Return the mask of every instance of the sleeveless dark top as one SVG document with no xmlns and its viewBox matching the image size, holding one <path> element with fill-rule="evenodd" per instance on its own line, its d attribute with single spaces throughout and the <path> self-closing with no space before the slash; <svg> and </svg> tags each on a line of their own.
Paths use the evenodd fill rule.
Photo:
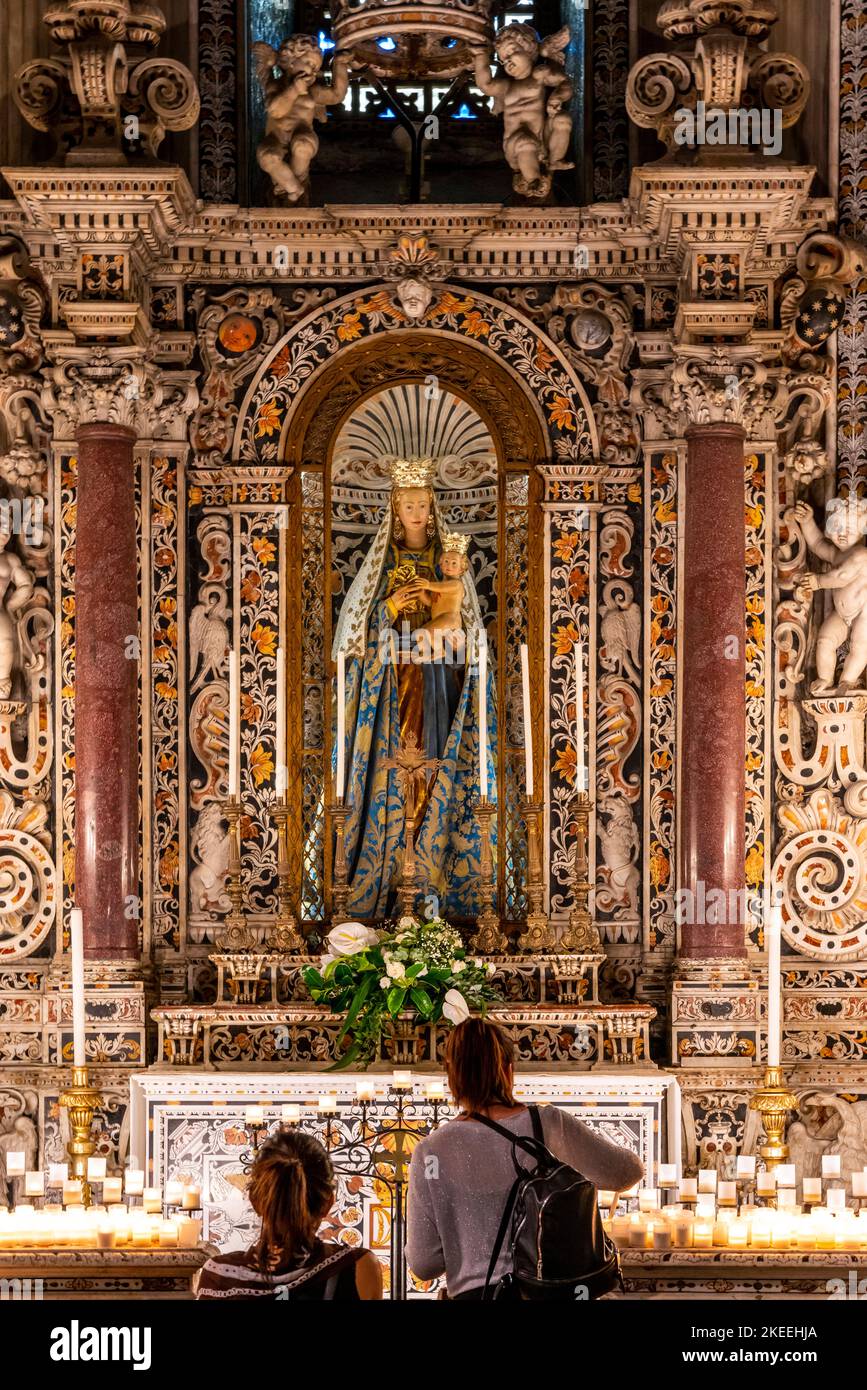
<svg viewBox="0 0 867 1390">
<path fill-rule="evenodd" d="M 256 1268 L 253 1250 L 228 1252 L 208 1260 L 201 1270 L 196 1287 L 196 1299 L 247 1300 L 257 1298 L 269 1298 L 276 1301 L 354 1301 L 359 1299 L 355 1278 L 355 1265 L 367 1251 L 364 1247 L 352 1248 L 339 1244 L 317 1241 L 307 1257 L 286 1267 L 264 1274 Z"/>
</svg>

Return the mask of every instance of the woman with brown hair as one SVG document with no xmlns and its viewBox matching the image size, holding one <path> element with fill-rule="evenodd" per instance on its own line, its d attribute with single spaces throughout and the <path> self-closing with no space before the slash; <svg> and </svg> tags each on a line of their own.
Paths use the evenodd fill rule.
<svg viewBox="0 0 867 1390">
<path fill-rule="evenodd" d="M 324 1147 L 314 1138 L 294 1128 L 281 1128 L 262 1144 L 252 1170 L 248 1196 L 261 1224 L 259 1239 L 249 1250 L 224 1253 L 209 1260 L 201 1269 L 196 1292 L 197 1299 L 248 1299 L 264 1297 L 286 1301 L 373 1300 L 382 1298 L 382 1267 L 370 1250 L 321 1241 L 316 1233 L 334 1204 L 334 1176 L 331 1161 Z"/>
<path fill-rule="evenodd" d="M 497 1025 L 472 1017 L 452 1030 L 445 1051 L 445 1069 L 452 1098 L 462 1113 L 430 1135 L 415 1148 L 410 1165 L 407 1254 L 409 1266 L 419 1279 L 432 1279 L 445 1274 L 450 1299 L 481 1299 L 504 1208 L 515 1181 L 515 1164 L 522 1153 L 472 1114 L 484 1116 L 523 1140 L 538 1135 L 552 1154 L 601 1189 L 617 1192 L 630 1188 L 643 1177 L 644 1165 L 635 1154 L 598 1135 L 564 1109 L 552 1105 L 536 1108 L 517 1103 L 513 1095 L 514 1068 L 512 1043 Z M 498 1280 L 509 1273 L 509 1247 L 505 1244 L 492 1278 Z M 534 1167 L 525 1157 L 522 1167 Z"/>
</svg>

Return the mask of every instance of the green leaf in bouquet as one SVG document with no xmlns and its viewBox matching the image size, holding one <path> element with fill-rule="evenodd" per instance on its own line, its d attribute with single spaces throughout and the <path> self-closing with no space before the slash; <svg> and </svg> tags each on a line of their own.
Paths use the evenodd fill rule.
<svg viewBox="0 0 867 1390">
<path fill-rule="evenodd" d="M 348 1009 L 347 1015 L 336 1040 L 340 1042 L 352 1028 L 362 1007 L 367 999 L 376 981 L 375 976 L 371 973 L 367 973 L 356 990 Z"/>
<path fill-rule="evenodd" d="M 318 969 L 312 966 L 303 967 L 302 973 L 302 977 L 306 986 L 311 992 L 314 988 L 320 991 L 326 987 L 326 982 Z"/>
<path fill-rule="evenodd" d="M 397 986 L 391 988 L 387 993 L 387 1005 L 389 1013 L 394 1017 L 398 1015 L 404 1003 L 407 992 L 406 988 Z"/>
<path fill-rule="evenodd" d="M 343 985 L 351 984 L 354 980 L 354 969 L 342 960 L 335 963 L 334 974 L 334 979 L 338 984 Z"/>
<path fill-rule="evenodd" d="M 433 1002 L 423 988 L 417 986 L 410 989 L 410 997 L 417 1010 L 422 1016 L 426 1018 L 430 1017 L 434 1007 Z"/>
<path fill-rule="evenodd" d="M 405 973 L 407 978 L 412 980 L 416 980 L 421 971 L 425 968 L 423 960 L 412 965 Z"/>
</svg>

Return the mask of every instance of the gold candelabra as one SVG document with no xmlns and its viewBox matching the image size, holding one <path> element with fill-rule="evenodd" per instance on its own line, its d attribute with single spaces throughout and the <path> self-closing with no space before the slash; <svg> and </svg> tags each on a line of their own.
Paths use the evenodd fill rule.
<svg viewBox="0 0 867 1390">
<path fill-rule="evenodd" d="M 328 808 L 335 835 L 335 851 L 331 890 L 332 906 L 332 924 L 337 925 L 347 920 L 347 908 L 349 891 L 348 878 L 348 869 L 345 844 L 345 827 L 349 810 L 343 798 L 337 800 Z"/>
<path fill-rule="evenodd" d="M 553 950 L 555 943 L 554 934 L 544 908 L 544 890 L 539 828 L 543 810 L 542 803 L 527 801 L 523 805 L 527 833 L 528 853 L 528 880 L 526 889 L 528 904 L 525 930 L 518 940 L 518 949 L 538 953 Z"/>
<path fill-rule="evenodd" d="M 479 827 L 481 840 L 480 861 L 480 894 L 482 908 L 477 917 L 477 930 L 471 942 L 471 948 L 481 954 L 504 954 L 508 948 L 508 940 L 500 928 L 499 917 L 491 905 L 495 887 L 493 860 L 491 844 L 491 821 L 496 811 L 496 806 L 485 797 L 478 800 L 474 808 Z"/>
<path fill-rule="evenodd" d="M 277 866 L 279 911 L 277 921 L 266 930 L 266 945 L 282 953 L 299 953 L 305 950 L 305 941 L 298 928 L 293 906 L 289 858 L 289 807 L 284 793 L 271 808 L 271 815 L 277 826 L 278 848 L 278 862 Z"/>
<path fill-rule="evenodd" d="M 240 825 L 243 809 L 241 801 L 236 798 L 230 798 L 223 802 L 223 812 L 229 827 L 229 850 L 226 891 L 231 903 L 231 909 L 225 918 L 219 936 L 219 946 L 222 951 L 241 952 L 253 950 L 258 944 L 256 932 L 249 924 L 243 909 L 244 891 L 242 876 L 241 841 Z"/>
<path fill-rule="evenodd" d="M 593 805 L 587 790 L 581 789 L 575 800 L 575 813 L 577 829 L 571 881 L 573 904 L 568 923 L 559 940 L 559 949 L 569 952 L 592 953 L 600 947 L 600 936 L 589 911 L 588 905 L 591 886 L 589 878 L 589 822 Z"/>
<path fill-rule="evenodd" d="M 790 1150 L 785 1142 L 787 1115 L 798 1110 L 797 1098 L 784 1083 L 781 1066 L 766 1066 L 763 1083 L 750 1099 L 750 1109 L 760 1114 L 766 1142 L 758 1149 L 768 1169 L 773 1169 L 786 1161 Z"/>
<path fill-rule="evenodd" d="M 102 1103 L 103 1099 L 100 1092 L 90 1085 L 87 1065 L 74 1066 L 72 1070 L 72 1085 L 59 1096 L 59 1103 L 68 1110 L 71 1135 L 67 1147 L 72 1175 L 80 1181 L 83 1206 L 88 1207 L 92 1205 L 92 1191 L 88 1178 L 88 1159 L 93 1155 L 96 1146 L 93 1137 L 93 1119 L 95 1111 Z"/>
</svg>

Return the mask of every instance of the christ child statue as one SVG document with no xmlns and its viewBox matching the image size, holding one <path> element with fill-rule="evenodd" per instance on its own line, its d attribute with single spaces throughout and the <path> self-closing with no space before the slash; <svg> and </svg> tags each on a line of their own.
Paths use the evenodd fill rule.
<svg viewBox="0 0 867 1390">
<path fill-rule="evenodd" d="M 423 629 L 433 635 L 445 636 L 464 631 L 461 612 L 464 597 L 464 575 L 468 568 L 467 552 L 469 544 L 469 537 L 456 533 L 445 532 L 443 536 L 439 570 L 443 577 L 441 581 L 424 581 L 425 599 L 431 610 L 431 617 Z"/>
</svg>

